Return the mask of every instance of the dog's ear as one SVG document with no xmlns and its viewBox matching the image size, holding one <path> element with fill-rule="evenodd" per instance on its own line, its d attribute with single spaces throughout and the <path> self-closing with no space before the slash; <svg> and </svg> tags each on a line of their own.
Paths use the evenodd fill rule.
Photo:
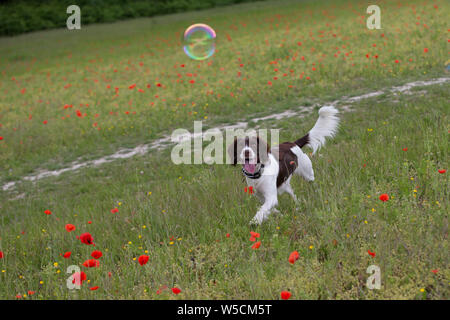
<svg viewBox="0 0 450 320">
<path fill-rule="evenodd" d="M 238 139 L 236 136 L 234 139 L 234 142 L 228 147 L 227 152 L 231 160 L 231 164 L 233 165 L 237 165 L 237 149 Z"/>
<path fill-rule="evenodd" d="M 257 149 L 258 157 L 261 163 L 264 163 L 268 161 L 268 155 L 270 151 L 270 147 L 268 143 L 258 136 L 256 137 L 257 141 Z"/>
</svg>

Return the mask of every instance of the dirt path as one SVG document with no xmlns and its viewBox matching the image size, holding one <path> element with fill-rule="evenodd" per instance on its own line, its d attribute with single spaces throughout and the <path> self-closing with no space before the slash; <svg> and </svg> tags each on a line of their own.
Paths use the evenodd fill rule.
<svg viewBox="0 0 450 320">
<path fill-rule="evenodd" d="M 192 134 L 187 135 L 181 135 L 172 140 L 170 136 L 166 136 L 147 144 L 138 145 L 134 148 L 120 149 L 113 154 L 109 155 L 93 160 L 82 162 L 76 161 L 69 163 L 67 167 L 61 169 L 49 171 L 50 170 L 41 170 L 31 175 L 26 176 L 21 179 L 24 181 L 36 181 L 47 177 L 58 176 L 66 172 L 75 171 L 87 167 L 92 167 L 97 166 L 114 161 L 118 159 L 125 159 L 130 158 L 136 155 L 142 155 L 154 149 L 161 149 L 170 146 L 171 144 L 196 137 Z M 450 81 L 449 77 L 443 77 L 424 81 L 418 81 L 407 83 L 401 86 L 392 87 L 386 89 L 352 97 L 343 97 L 339 100 L 334 101 L 323 105 L 332 105 L 334 106 L 341 105 L 337 108 L 341 111 L 349 111 L 348 105 L 362 100 L 378 96 L 387 93 L 404 93 L 415 87 L 427 86 L 444 83 Z M 256 123 L 261 121 L 270 120 L 278 120 L 293 117 L 304 117 L 312 111 L 316 105 L 306 107 L 303 106 L 266 116 L 250 120 Z M 219 126 L 211 129 L 214 130 L 223 131 L 227 129 L 244 129 L 248 126 L 248 122 L 236 122 L 238 123 Z M 20 180 L 6 183 L 2 187 L 3 191 L 12 190 Z"/>
</svg>

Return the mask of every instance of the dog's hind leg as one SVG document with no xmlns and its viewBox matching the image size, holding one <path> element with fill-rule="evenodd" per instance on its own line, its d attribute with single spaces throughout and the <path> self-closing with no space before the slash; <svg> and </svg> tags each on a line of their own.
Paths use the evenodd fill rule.
<svg viewBox="0 0 450 320">
<path fill-rule="evenodd" d="M 298 200 L 290 184 L 290 181 L 291 177 L 289 177 L 278 189 L 278 194 L 282 194 L 285 192 L 289 194 L 293 199 L 296 203 Z"/>
<path fill-rule="evenodd" d="M 314 181 L 314 172 L 312 167 L 312 163 L 309 157 L 298 147 L 294 147 L 290 150 L 297 156 L 298 160 L 298 166 L 295 171 L 296 174 L 304 178 L 305 180 L 310 181 Z"/>
</svg>

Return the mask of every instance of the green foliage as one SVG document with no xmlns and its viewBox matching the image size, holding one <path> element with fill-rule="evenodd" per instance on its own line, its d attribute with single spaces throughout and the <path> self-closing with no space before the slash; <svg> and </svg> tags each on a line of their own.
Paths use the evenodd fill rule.
<svg viewBox="0 0 450 320">
<path fill-rule="evenodd" d="M 120 20 L 140 17 L 144 17 L 181 12 L 204 9 L 244 2 L 251 2 L 256 0 L 132 0 L 125 1 L 117 0 L 106 1 L 102 0 L 91 0 L 71 1 L 67 0 L 33 1 L 23 1 L 10 1 L 0 4 L 0 36 L 5 35 L 10 36 L 33 31 L 48 29 L 65 27 L 68 15 L 65 11 L 69 5 L 75 4 L 79 6 L 81 10 L 81 17 L 82 25 L 94 23 L 112 22 Z"/>
</svg>

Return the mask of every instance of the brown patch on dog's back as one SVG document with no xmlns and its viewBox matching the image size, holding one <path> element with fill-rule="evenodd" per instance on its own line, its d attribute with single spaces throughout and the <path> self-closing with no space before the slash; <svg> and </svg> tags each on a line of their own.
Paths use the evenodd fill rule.
<svg viewBox="0 0 450 320">
<path fill-rule="evenodd" d="M 295 171 L 298 166 L 298 159 L 296 155 L 290 149 L 299 145 L 295 144 L 297 143 L 285 142 L 281 144 L 273 148 L 273 149 L 277 148 L 278 154 L 279 170 L 277 178 L 277 188 L 285 182 L 289 177 Z M 274 157 L 277 157 L 275 150 L 273 150 Z"/>
</svg>

